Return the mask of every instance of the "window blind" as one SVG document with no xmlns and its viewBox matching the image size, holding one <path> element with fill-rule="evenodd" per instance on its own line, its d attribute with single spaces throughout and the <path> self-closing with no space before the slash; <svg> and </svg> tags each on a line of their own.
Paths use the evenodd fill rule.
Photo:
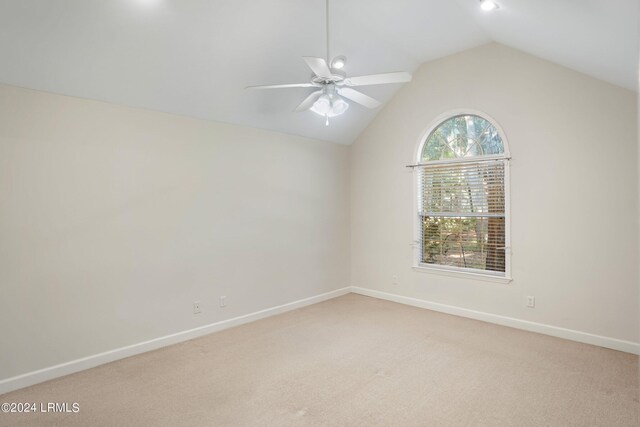
<svg viewBox="0 0 640 427">
<path fill-rule="evenodd" d="M 421 230 L 421 263 L 482 270 L 498 273 L 505 273 L 505 165 L 506 159 L 494 159 L 455 163 L 418 165 L 419 205 L 419 219 Z"/>
</svg>

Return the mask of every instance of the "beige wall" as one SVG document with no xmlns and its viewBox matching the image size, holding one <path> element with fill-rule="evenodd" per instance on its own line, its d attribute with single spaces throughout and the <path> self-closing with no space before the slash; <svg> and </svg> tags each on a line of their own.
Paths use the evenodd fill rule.
<svg viewBox="0 0 640 427">
<path fill-rule="evenodd" d="M 634 342 L 638 342 L 638 274 L 636 102 L 634 93 L 497 44 L 491 44 L 423 65 L 352 146 L 351 159 L 351 245 L 352 285 L 503 316 Z M 503 285 L 412 271 L 413 197 L 412 173 L 403 166 L 411 163 L 420 137 L 435 118 L 445 112 L 460 108 L 480 110 L 494 118 L 505 131 L 511 149 L 512 284 Z M 536 309 L 525 308 L 526 295 L 536 296 Z M 393 285 L 393 275 L 399 275 L 399 285 Z"/>
<path fill-rule="evenodd" d="M 349 282 L 349 200 L 348 147 L 291 136 L 129 108 L 0 85 L 0 379 L 61 363 L 348 286 Z M 192 315 L 192 302 L 201 301 L 203 314 Z M 218 296 L 227 295 L 228 307 L 218 308 Z"/>
</svg>

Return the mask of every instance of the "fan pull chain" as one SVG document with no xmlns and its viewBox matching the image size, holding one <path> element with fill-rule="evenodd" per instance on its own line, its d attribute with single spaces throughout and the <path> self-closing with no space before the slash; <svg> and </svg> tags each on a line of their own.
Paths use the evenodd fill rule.
<svg viewBox="0 0 640 427">
<path fill-rule="evenodd" d="M 329 126 L 329 117 L 327 113 L 326 118 L 325 126 Z"/>
</svg>

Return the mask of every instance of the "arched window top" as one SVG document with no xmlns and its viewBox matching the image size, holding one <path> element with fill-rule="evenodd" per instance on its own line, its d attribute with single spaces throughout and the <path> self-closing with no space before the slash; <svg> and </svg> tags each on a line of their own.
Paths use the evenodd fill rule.
<svg viewBox="0 0 640 427">
<path fill-rule="evenodd" d="M 428 136 L 423 146 L 419 162 L 424 162 L 462 158 L 501 155 L 505 153 L 505 147 L 499 132 L 494 125 L 485 118 L 472 114 L 460 114 L 447 119 L 435 127 Z"/>
</svg>

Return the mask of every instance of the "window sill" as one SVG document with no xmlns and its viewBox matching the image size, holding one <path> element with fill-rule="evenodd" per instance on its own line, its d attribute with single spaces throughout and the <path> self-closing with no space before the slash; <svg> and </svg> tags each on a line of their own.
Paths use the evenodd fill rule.
<svg viewBox="0 0 640 427">
<path fill-rule="evenodd" d="M 511 277 L 496 276 L 492 275 L 446 269 L 434 267 L 429 267 L 421 265 L 417 266 L 413 266 L 413 270 L 423 273 L 436 274 L 445 276 L 463 278 L 503 284 L 508 284 L 512 281 Z"/>
</svg>

